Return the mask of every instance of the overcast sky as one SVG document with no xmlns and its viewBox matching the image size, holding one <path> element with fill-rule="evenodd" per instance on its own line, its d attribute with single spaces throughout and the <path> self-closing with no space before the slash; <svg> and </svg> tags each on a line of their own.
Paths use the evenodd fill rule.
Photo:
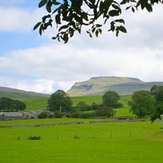
<svg viewBox="0 0 163 163">
<path fill-rule="evenodd" d="M 10 5 L 8 1 L 0 1 L 0 81 L 0 86 L 4 86 L 45 93 L 50 93 L 60 89 L 66 90 L 71 87 L 74 82 L 79 81 L 86 80 L 91 77 L 98 76 L 123 76 L 136 77 L 146 81 L 163 81 L 163 7 L 155 8 L 154 13 L 148 14 L 145 12 L 140 12 L 135 14 L 129 13 L 126 14 L 126 26 L 128 29 L 128 33 L 120 35 L 117 39 L 112 33 L 107 33 L 98 38 L 90 39 L 85 34 L 77 36 L 67 44 L 60 43 L 51 40 L 48 33 L 41 37 L 31 29 L 44 12 L 36 7 L 38 1 L 32 0 L 10 0 Z"/>
</svg>

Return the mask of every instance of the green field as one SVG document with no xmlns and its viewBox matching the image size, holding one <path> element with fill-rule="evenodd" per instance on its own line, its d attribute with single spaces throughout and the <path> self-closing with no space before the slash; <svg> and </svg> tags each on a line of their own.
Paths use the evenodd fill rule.
<svg viewBox="0 0 163 163">
<path fill-rule="evenodd" d="M 102 101 L 102 96 L 79 96 L 77 97 L 72 97 L 73 103 L 75 105 L 82 101 L 86 103 L 87 104 L 91 104 L 95 102 L 95 103 L 100 104 Z"/>
<path fill-rule="evenodd" d="M 4 96 L 16 99 L 23 101 L 26 105 L 26 111 L 41 111 L 47 109 L 48 101 L 48 96 L 29 96 L 22 94 L 22 96 L 19 95 L 21 94 L 15 93 L 10 94 L 4 93 L 6 94 L 0 94 L 0 98 L 2 95 L 2 97 Z M 123 116 L 133 117 L 133 114 L 129 112 L 128 100 L 129 101 L 131 97 L 132 96 L 121 96 L 120 102 L 123 104 L 123 107 L 119 109 L 117 109 L 115 113 L 115 117 L 125 117 Z M 73 105 L 77 105 L 80 101 L 87 103 L 87 104 L 91 104 L 95 102 L 95 103 L 100 104 L 102 101 L 102 96 L 80 96 L 78 97 L 72 97 Z"/>
<path fill-rule="evenodd" d="M 0 126 L 6 124 L 10 125 L 27 124 L 38 124 L 55 123 L 71 121 L 81 121 L 85 122 L 84 124 L 72 125 L 59 125 L 48 127 L 25 127 L 5 128 L 0 128 L 0 163 L 61 163 L 91 163 L 89 162 L 98 163 L 162 163 L 163 161 L 162 153 L 163 149 L 163 131 L 161 131 L 159 123 L 152 124 L 148 122 L 122 122 L 88 123 L 92 120 L 70 119 L 50 119 L 45 120 L 13 121 L 0 122 Z M 40 136 L 42 140 L 27 140 L 31 136 Z"/>
<path fill-rule="evenodd" d="M 130 112 L 130 108 L 128 104 L 129 100 L 130 102 L 131 96 L 121 96 L 120 102 L 123 104 L 123 107 L 119 108 L 116 112 L 115 116 L 118 117 L 134 117 L 134 115 Z"/>
<path fill-rule="evenodd" d="M 35 111 L 42 110 L 47 108 L 48 98 L 49 97 L 30 97 L 21 99 L 26 104 L 28 112 L 29 111 Z M 73 104 L 76 105 L 80 102 L 82 101 L 88 104 L 92 104 L 94 102 L 98 103 L 97 104 L 101 103 L 102 99 L 102 97 L 100 96 L 81 96 L 79 97 L 72 97 Z"/>
<path fill-rule="evenodd" d="M 47 108 L 47 105 L 48 97 L 35 97 L 31 98 L 25 98 L 21 100 L 24 101 L 27 107 L 26 111 L 38 111 L 43 110 Z M 123 107 L 118 109 L 116 109 L 115 117 L 122 117 L 124 116 L 133 117 L 133 114 L 129 112 L 128 100 L 129 101 L 131 97 L 132 96 L 121 96 L 120 102 L 123 104 Z M 102 97 L 100 96 L 82 96 L 80 97 L 72 97 L 73 103 L 75 105 L 76 105 L 80 102 L 82 101 L 88 104 L 92 104 L 94 102 L 98 104 L 100 104 L 102 101 Z"/>
<path fill-rule="evenodd" d="M 32 98 L 27 98 L 22 100 L 26 105 L 27 108 L 25 109 L 28 111 L 38 111 L 47 109 L 48 97 L 36 97 Z"/>
</svg>

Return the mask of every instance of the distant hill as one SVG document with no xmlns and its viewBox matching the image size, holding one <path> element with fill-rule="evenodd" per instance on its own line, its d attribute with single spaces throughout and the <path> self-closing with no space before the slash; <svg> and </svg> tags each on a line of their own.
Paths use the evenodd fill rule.
<svg viewBox="0 0 163 163">
<path fill-rule="evenodd" d="M 98 95 L 103 95 L 106 91 L 110 90 L 115 91 L 122 95 L 129 95 L 136 91 L 143 90 L 150 90 L 153 85 L 163 85 L 163 82 L 145 82 L 141 80 L 136 78 L 124 77 L 116 77 L 112 76 L 114 77 L 94 77 L 86 81 L 75 83 L 72 87 L 68 92 L 69 95 L 72 96 L 79 96 Z"/>
<path fill-rule="evenodd" d="M 47 94 L 43 94 L 39 93 L 26 91 L 12 88 L 4 87 L 0 87 L 0 97 L 5 97 L 17 99 L 23 99 L 37 97 L 45 97 L 49 96 Z"/>
</svg>

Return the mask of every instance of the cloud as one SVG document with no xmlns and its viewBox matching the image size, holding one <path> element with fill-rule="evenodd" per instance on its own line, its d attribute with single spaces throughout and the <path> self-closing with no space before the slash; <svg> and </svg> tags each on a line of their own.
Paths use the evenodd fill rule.
<svg viewBox="0 0 163 163">
<path fill-rule="evenodd" d="M 11 88 L 15 88 L 23 90 L 36 92 L 40 93 L 48 93 L 46 94 L 52 93 L 59 89 L 66 90 L 67 90 L 68 86 L 72 85 L 72 83 L 64 82 L 55 82 L 55 80 L 41 79 L 25 79 L 13 78 L 0 76 L 0 86 L 2 86 Z"/>
<path fill-rule="evenodd" d="M 1 76 L 1 81 L 5 81 L 2 78 L 4 73 L 9 74 L 6 80 L 2 85 L 12 85 L 17 88 L 21 88 L 27 90 L 34 90 L 38 92 L 53 92 L 57 89 L 68 89 L 74 82 L 88 79 L 93 76 L 126 76 L 137 77 L 147 81 L 156 81 L 163 80 L 163 53 L 162 55 L 163 47 L 163 37 L 162 39 L 163 28 L 161 15 L 163 14 L 163 11 L 159 9 L 151 14 L 147 14 L 143 12 L 129 16 L 126 23 L 128 30 L 128 35 L 122 35 L 118 38 L 106 33 L 101 37 L 97 39 L 90 39 L 82 35 L 79 37 L 77 36 L 67 44 L 60 44 L 55 42 L 39 47 L 34 48 L 17 50 L 0 57 L 0 72 L 4 72 Z M 17 78 L 19 77 L 23 76 L 24 79 Z M 12 84 L 12 80 L 14 80 L 14 84 Z M 8 82 L 10 84 L 4 84 Z"/>
<path fill-rule="evenodd" d="M 26 10 L 21 8 L 15 7 L 1 7 L 0 5 L 0 20 L 4 20 L 2 21 L 0 21 L 0 32 L 13 32 L 28 31 L 32 31 L 34 25 L 39 19 L 43 13 L 43 11 L 41 10 Z"/>
<path fill-rule="evenodd" d="M 15 88 L 29 91 L 40 92 L 47 93 L 51 92 L 51 91 L 56 89 L 57 86 L 58 88 L 58 86 L 57 84 L 55 88 L 55 85 L 54 81 L 47 80 L 43 79 L 30 80 L 26 79 L 27 80 L 21 80 L 21 81 L 17 79 L 0 77 L 0 85 L 2 86 L 4 85 L 6 87 Z"/>
<path fill-rule="evenodd" d="M 1 57 L 0 58 L 1 65 L 0 66 L 1 71 L 11 72 L 10 73 L 16 74 L 16 76 L 25 76 L 27 79 L 32 77 L 35 79 L 25 82 L 20 80 L 16 85 L 17 88 L 21 88 L 27 90 L 34 90 L 38 92 L 52 92 L 58 88 L 67 89 L 71 86 L 73 82 L 81 80 L 85 80 L 93 76 L 104 76 L 108 75 L 127 76 L 139 77 L 145 80 L 163 80 L 163 76 L 159 75 L 163 73 L 163 66 L 162 64 L 163 58 L 159 58 L 163 49 L 150 51 L 152 50 L 147 48 L 141 49 L 127 48 L 124 52 L 120 49 L 115 51 L 110 49 L 109 51 L 104 49 L 95 50 L 91 48 L 83 50 L 75 48 L 72 46 L 60 46 L 56 47 L 52 45 L 33 49 L 22 50 L 14 52 L 12 54 Z"/>
</svg>

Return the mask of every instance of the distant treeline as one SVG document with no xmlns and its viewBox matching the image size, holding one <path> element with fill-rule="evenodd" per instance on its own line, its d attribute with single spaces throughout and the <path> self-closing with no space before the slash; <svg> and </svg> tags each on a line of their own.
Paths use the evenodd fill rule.
<svg viewBox="0 0 163 163">
<path fill-rule="evenodd" d="M 81 100 L 77 105 L 73 105 L 73 102 L 71 97 L 66 93 L 62 90 L 58 90 L 49 97 L 48 102 L 48 106 L 45 110 L 40 113 L 39 118 L 65 117 L 82 118 L 111 117 L 113 117 L 116 110 L 122 108 L 122 104 L 120 102 L 120 97 L 118 93 L 113 91 L 108 91 L 102 96 L 102 100 L 100 104 L 98 103 L 87 104 Z M 150 91 L 146 91 L 144 90 L 135 92 L 132 96 L 130 102 L 129 100 L 130 111 L 138 118 L 149 118 L 153 121 L 156 119 L 160 118 L 163 113 L 163 86 L 158 86 L 154 85 Z M 25 110 L 26 106 L 23 102 L 3 97 L 4 98 L 0 98 L 0 111 L 7 112 L 14 112 L 21 111 Z"/>
<path fill-rule="evenodd" d="M 39 117 L 39 118 L 62 117 L 81 118 L 86 118 L 105 117 L 113 117 L 115 111 L 113 110 L 120 107 L 122 107 L 122 105 L 119 101 L 120 99 L 120 95 L 119 97 L 118 93 L 111 91 L 106 92 L 103 96 L 102 98 L 102 102 L 99 104 L 95 103 L 95 102 L 91 104 L 86 104 L 85 102 L 81 101 L 76 105 L 73 105 L 73 102 L 71 98 L 62 90 L 58 90 L 49 97 L 48 102 L 48 106 L 47 110 L 41 113 Z"/>
<path fill-rule="evenodd" d="M 48 101 L 48 106 L 47 110 L 53 113 L 55 117 L 62 117 L 66 116 L 67 117 L 84 118 L 105 117 L 113 117 L 115 112 L 115 109 L 123 107 L 121 106 L 123 105 L 119 102 L 120 98 L 119 94 L 113 91 L 109 91 L 105 93 L 102 97 L 102 101 L 101 104 L 99 104 L 93 103 L 89 105 L 83 102 L 80 102 L 75 106 L 74 107 L 71 99 L 64 91 L 60 90 L 59 90 L 55 92 L 55 93 L 51 95 Z M 150 91 L 146 91 L 144 90 L 135 92 L 132 96 L 131 100 L 129 101 L 130 111 L 138 118 L 149 118 L 153 121 L 156 119 L 160 118 L 163 113 L 163 86 L 156 86 L 156 85 L 152 87 Z M 40 118 L 44 118 L 44 117 L 48 116 L 48 112 L 45 112 L 41 113 Z M 51 113 L 50 116 L 52 116 Z"/>
<path fill-rule="evenodd" d="M 22 102 L 18 100 L 14 100 L 9 98 L 3 97 L 1 98 L 0 99 L 0 111 L 3 112 L 13 112 L 24 111 L 26 107 L 26 105 Z"/>
</svg>

